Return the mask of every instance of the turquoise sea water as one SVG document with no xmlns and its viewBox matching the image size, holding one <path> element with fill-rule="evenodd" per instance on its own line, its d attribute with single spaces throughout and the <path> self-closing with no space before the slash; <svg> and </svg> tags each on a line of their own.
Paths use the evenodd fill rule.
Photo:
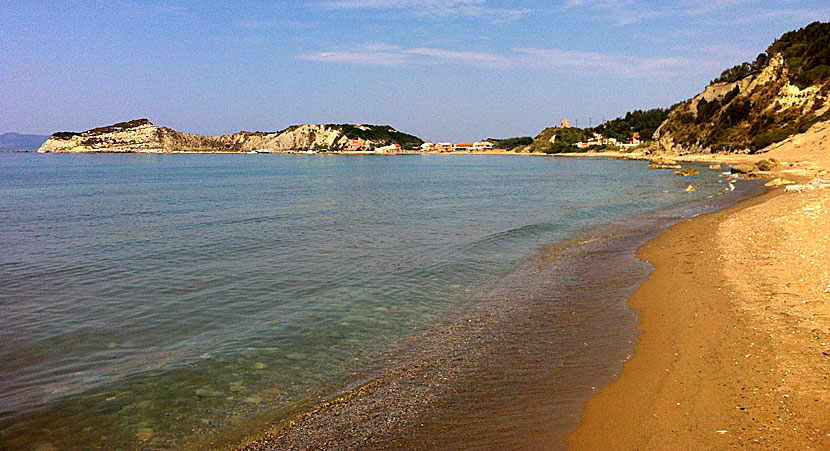
<svg viewBox="0 0 830 451">
<path fill-rule="evenodd" d="M 287 408 L 335 391 L 350 379 L 380 371 L 391 349 L 404 346 L 410 336 L 457 315 L 529 257 L 594 227 L 662 209 L 729 194 L 717 171 L 702 168 L 699 176 L 681 178 L 668 171 L 648 171 L 644 162 L 505 156 L 74 155 L 0 154 L 0 444 L 12 449 L 177 448 L 200 436 L 233 427 L 267 410 Z M 690 183 L 697 189 L 690 194 L 683 190 Z"/>
</svg>

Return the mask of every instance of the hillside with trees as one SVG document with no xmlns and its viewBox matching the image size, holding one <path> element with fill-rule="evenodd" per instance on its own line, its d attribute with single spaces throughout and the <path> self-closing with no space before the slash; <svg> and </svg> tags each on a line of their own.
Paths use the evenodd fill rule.
<svg viewBox="0 0 830 451">
<path fill-rule="evenodd" d="M 521 137 L 515 137 L 503 139 L 499 139 L 489 138 L 485 140 L 494 144 L 494 148 L 512 151 L 523 148 L 529 146 L 533 143 L 534 139 L 529 136 L 525 136 Z"/>
<path fill-rule="evenodd" d="M 830 120 L 830 23 L 815 22 L 804 28 L 784 34 L 753 61 L 741 64 L 726 70 L 699 95 L 680 104 L 670 111 L 668 118 L 654 134 L 663 149 L 672 153 L 705 152 L 728 152 L 755 153 L 794 134 L 803 133 L 817 122 Z"/>
<path fill-rule="evenodd" d="M 615 138 L 619 141 L 628 141 L 633 137 L 634 133 L 639 133 L 640 139 L 647 140 L 651 139 L 653 134 L 667 118 L 671 109 L 657 108 L 643 111 L 639 110 L 629 112 L 623 117 L 606 122 L 594 128 L 595 132 L 607 137 Z"/>
<path fill-rule="evenodd" d="M 593 137 L 593 131 L 589 129 L 583 129 L 571 127 L 567 128 L 557 127 L 549 127 L 544 130 L 534 139 L 533 143 L 529 146 L 528 151 L 532 153 L 539 153 L 552 154 L 559 153 L 576 152 L 580 151 L 575 144 L 581 141 L 586 141 Z"/>
<path fill-rule="evenodd" d="M 336 124 L 327 126 L 338 129 L 348 138 L 355 140 L 360 139 L 373 142 L 379 145 L 387 145 L 395 143 L 399 144 L 403 149 L 414 149 L 425 142 L 416 136 L 400 132 L 388 125 L 375 125 L 365 124 L 360 126 L 351 124 Z"/>
</svg>

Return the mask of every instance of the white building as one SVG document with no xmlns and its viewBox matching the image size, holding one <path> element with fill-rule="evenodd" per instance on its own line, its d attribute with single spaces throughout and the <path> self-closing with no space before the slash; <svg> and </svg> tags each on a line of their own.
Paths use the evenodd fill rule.
<svg viewBox="0 0 830 451">
<path fill-rule="evenodd" d="M 397 152 L 401 150 L 401 146 L 396 143 L 394 143 L 389 145 L 380 147 L 374 149 L 374 152 L 380 153 L 385 152 Z"/>
</svg>

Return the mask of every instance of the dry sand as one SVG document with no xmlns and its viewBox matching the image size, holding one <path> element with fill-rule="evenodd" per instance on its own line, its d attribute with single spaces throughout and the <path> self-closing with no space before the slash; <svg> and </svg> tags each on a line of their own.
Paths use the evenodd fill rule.
<svg viewBox="0 0 830 451">
<path fill-rule="evenodd" d="M 580 427 L 566 438 L 570 449 L 733 449 L 745 447 L 760 449 L 830 450 L 830 236 L 830 188 L 800 193 L 777 189 L 726 210 L 693 219 L 678 225 L 640 249 L 639 256 L 657 267 L 631 299 L 630 306 L 641 311 L 641 337 L 635 348 L 635 356 L 624 365 L 620 378 L 587 402 Z M 732 162 L 774 157 L 793 164 L 777 175 L 805 180 L 819 171 L 806 161 L 830 164 L 830 125 L 783 143 L 767 155 L 727 159 Z"/>
</svg>

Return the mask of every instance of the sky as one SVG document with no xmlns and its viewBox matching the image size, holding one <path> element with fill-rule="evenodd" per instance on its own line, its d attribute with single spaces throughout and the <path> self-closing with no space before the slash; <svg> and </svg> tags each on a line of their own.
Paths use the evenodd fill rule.
<svg viewBox="0 0 830 451">
<path fill-rule="evenodd" d="M 697 94 L 725 68 L 753 59 L 783 33 L 817 21 L 830 21 L 830 2 L 818 1 L 693 0 L 663 1 L 633 0 L 571 0 L 555 1 L 441 0 L 181 1 L 0 1 L 0 132 L 48 134 L 58 131 L 79 131 L 145 116 L 154 123 L 187 132 L 215 135 L 240 131 L 275 131 L 302 123 L 356 123 L 387 124 L 430 141 L 460 141 L 534 135 L 565 118 L 582 127 L 624 115 L 627 111 L 670 106 Z"/>
</svg>

